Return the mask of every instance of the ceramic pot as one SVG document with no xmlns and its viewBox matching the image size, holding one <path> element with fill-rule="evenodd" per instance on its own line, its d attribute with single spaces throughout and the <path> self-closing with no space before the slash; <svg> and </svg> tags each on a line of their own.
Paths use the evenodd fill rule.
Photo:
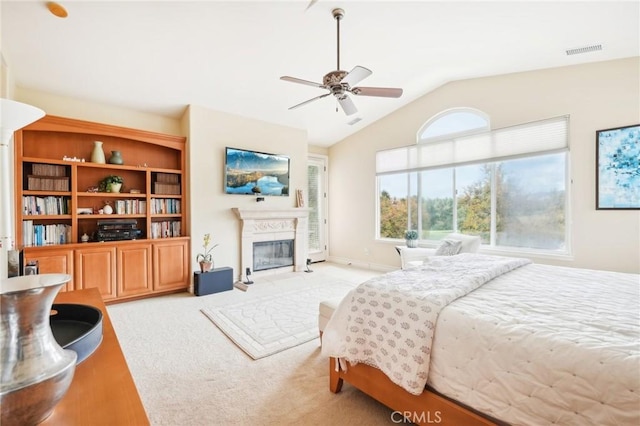
<svg viewBox="0 0 640 426">
<path fill-rule="evenodd" d="M 418 247 L 418 240 L 411 240 L 407 239 L 406 242 L 407 247 L 411 248 L 415 248 Z"/>
<path fill-rule="evenodd" d="M 121 189 L 122 185 L 121 183 L 111 183 L 109 187 L 111 187 L 110 188 L 109 192 L 114 193 L 119 193 Z"/>
<path fill-rule="evenodd" d="M 200 261 L 199 263 L 202 274 L 203 273 L 209 272 L 213 267 L 213 262 Z"/>
<path fill-rule="evenodd" d="M 94 141 L 94 146 L 93 150 L 91 154 L 91 162 L 96 163 L 105 164 L 105 155 L 102 147 L 103 143 L 104 142 L 98 141 Z"/>
<path fill-rule="evenodd" d="M 56 405 L 66 393 L 74 375 L 77 356 L 76 352 L 62 349 L 54 338 L 50 325 L 50 313 L 54 299 L 61 287 L 70 280 L 71 276 L 64 274 L 44 274 L 8 278 L 0 281 L 0 336 L 1 340 L 0 399 L 1 413 L 0 422 L 3 426 L 22 425 L 34 425 L 43 421 L 50 415 Z"/>
<path fill-rule="evenodd" d="M 112 164 L 120 165 L 124 164 L 124 161 L 121 155 L 120 151 L 111 151 L 112 153 L 111 158 L 110 156 L 109 163 Z"/>
</svg>

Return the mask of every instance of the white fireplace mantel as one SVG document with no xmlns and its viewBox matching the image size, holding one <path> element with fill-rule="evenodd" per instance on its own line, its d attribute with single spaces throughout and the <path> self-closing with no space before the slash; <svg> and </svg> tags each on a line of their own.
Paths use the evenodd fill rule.
<svg viewBox="0 0 640 426">
<path fill-rule="evenodd" d="M 241 276 L 246 275 L 247 267 L 253 272 L 253 243 L 256 242 L 294 239 L 294 248 L 293 271 L 303 271 L 306 267 L 307 252 L 308 208 L 259 209 L 231 208 L 242 223 L 241 240 Z M 284 268 L 279 268 L 276 272 L 281 272 Z M 262 270 L 259 274 L 267 272 Z"/>
</svg>

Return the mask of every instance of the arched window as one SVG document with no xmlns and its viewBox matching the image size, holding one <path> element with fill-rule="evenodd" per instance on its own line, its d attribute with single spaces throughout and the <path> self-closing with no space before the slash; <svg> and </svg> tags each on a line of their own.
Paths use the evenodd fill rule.
<svg viewBox="0 0 640 426">
<path fill-rule="evenodd" d="M 417 142 L 422 143 L 443 138 L 457 137 L 470 134 L 489 131 L 490 129 L 490 121 L 488 115 L 479 110 L 468 108 L 456 108 L 441 112 L 430 119 L 421 127 L 417 134 Z"/>
<path fill-rule="evenodd" d="M 430 246 L 453 232 L 481 236 L 484 249 L 510 251 L 540 251 L 569 255 L 568 232 L 565 222 L 569 183 L 567 162 L 568 142 L 568 115 L 491 130 L 489 116 L 483 112 L 472 108 L 454 108 L 442 112 L 430 118 L 417 132 L 415 145 L 377 152 L 376 167 L 378 191 L 378 239 L 403 239 L 405 229 L 418 230 L 420 243 Z"/>
</svg>

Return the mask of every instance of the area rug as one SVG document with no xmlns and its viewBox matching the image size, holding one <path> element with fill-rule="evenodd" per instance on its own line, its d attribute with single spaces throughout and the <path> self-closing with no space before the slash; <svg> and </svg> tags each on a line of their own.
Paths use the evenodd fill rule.
<svg viewBox="0 0 640 426">
<path fill-rule="evenodd" d="M 312 340 L 318 337 L 318 319 L 319 305 L 321 301 L 344 297 L 356 285 L 347 281 L 328 277 L 327 281 L 315 280 L 311 283 L 303 281 L 299 289 L 294 290 L 226 306 L 200 309 L 206 316 L 241 349 L 254 359 L 260 359 Z"/>
</svg>

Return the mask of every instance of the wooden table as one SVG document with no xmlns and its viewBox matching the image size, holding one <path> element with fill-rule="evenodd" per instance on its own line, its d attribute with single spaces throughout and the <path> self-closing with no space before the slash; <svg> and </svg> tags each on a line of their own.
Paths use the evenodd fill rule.
<svg viewBox="0 0 640 426">
<path fill-rule="evenodd" d="M 104 303 L 97 289 L 93 288 L 60 293 L 53 303 L 73 303 L 90 305 L 99 308 L 103 315 L 103 340 L 94 353 L 77 366 L 70 388 L 53 412 L 41 425 L 63 425 L 67 426 L 128 425 L 136 426 L 149 425 L 149 421 L 113 328 Z"/>
</svg>

